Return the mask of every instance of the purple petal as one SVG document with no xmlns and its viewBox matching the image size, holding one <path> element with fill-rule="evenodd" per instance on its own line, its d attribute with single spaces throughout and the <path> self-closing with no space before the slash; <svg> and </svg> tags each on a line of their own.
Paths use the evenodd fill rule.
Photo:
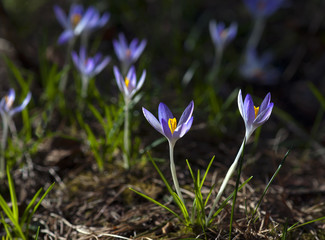
<svg viewBox="0 0 325 240">
<path fill-rule="evenodd" d="M 124 52 L 120 44 L 117 40 L 113 40 L 113 45 L 115 52 L 117 56 L 120 61 L 123 60 L 125 51 Z"/>
<path fill-rule="evenodd" d="M 108 56 L 104 58 L 97 66 L 96 68 L 95 66 L 94 74 L 96 75 L 102 71 L 108 64 L 110 61 L 110 56 L 109 58 Z"/>
<path fill-rule="evenodd" d="M 237 27 L 238 29 L 237 23 L 232 23 L 228 29 L 229 29 L 228 32 L 227 40 L 228 42 L 232 40 L 236 36 L 237 32 Z"/>
<path fill-rule="evenodd" d="M 22 111 L 27 105 L 30 102 L 31 98 L 31 93 L 29 92 L 24 100 L 21 105 L 11 110 L 9 113 L 11 116 L 18 112 Z"/>
<path fill-rule="evenodd" d="M 193 117 L 191 117 L 188 121 L 180 126 L 178 130 L 177 128 L 174 133 L 174 137 L 176 137 L 180 138 L 184 136 L 190 129 L 192 125 L 193 121 Z"/>
<path fill-rule="evenodd" d="M 78 4 L 74 4 L 70 7 L 69 18 L 70 19 L 71 19 L 73 15 L 77 14 L 82 15 L 83 15 L 84 10 L 82 5 Z"/>
<path fill-rule="evenodd" d="M 104 13 L 100 19 L 98 23 L 99 26 L 102 27 L 108 22 L 110 18 L 110 14 L 108 13 Z"/>
<path fill-rule="evenodd" d="M 79 58 L 76 52 L 74 50 L 71 54 L 74 65 L 78 68 L 79 72 L 81 68 L 79 67 L 81 67 L 80 64 Z"/>
<path fill-rule="evenodd" d="M 178 126 L 182 125 L 188 122 L 192 115 L 194 108 L 194 104 L 193 99 L 186 108 L 182 114 L 179 121 Z"/>
<path fill-rule="evenodd" d="M 146 46 L 147 42 L 146 40 L 142 40 L 140 44 L 136 49 L 133 54 L 134 60 L 135 61 L 137 60 L 142 53 L 144 49 Z"/>
<path fill-rule="evenodd" d="M 144 70 L 136 87 L 136 91 L 137 91 L 141 88 L 144 83 L 146 75 L 146 70 Z"/>
<path fill-rule="evenodd" d="M 243 105 L 243 101 L 242 94 L 241 90 L 239 90 L 238 97 L 237 99 L 239 111 L 242 117 L 244 118 L 243 112 L 244 114 Z"/>
<path fill-rule="evenodd" d="M 93 7 L 89 7 L 78 24 L 77 25 L 74 30 L 75 34 L 77 35 L 81 34 L 81 33 L 87 26 L 87 25 L 96 12 L 96 11 Z"/>
<path fill-rule="evenodd" d="M 114 66 L 113 69 L 115 77 L 119 90 L 123 93 L 124 91 L 122 85 L 123 78 L 118 68 L 119 67 Z"/>
<path fill-rule="evenodd" d="M 154 128 L 159 132 L 164 135 L 161 125 L 153 114 L 147 110 L 143 107 L 142 108 L 142 109 L 144 116 L 152 127 Z"/>
<path fill-rule="evenodd" d="M 59 6 L 55 5 L 54 8 L 54 12 L 56 16 L 56 17 L 59 22 L 63 27 L 64 28 L 68 28 L 69 26 L 69 20 L 67 18 L 66 14 L 64 12 Z"/>
<path fill-rule="evenodd" d="M 268 120 L 272 112 L 274 104 L 272 103 L 271 103 L 266 107 L 267 108 L 263 110 L 265 111 L 260 112 L 256 118 L 254 122 L 254 124 L 261 125 Z"/>
<path fill-rule="evenodd" d="M 175 138 L 171 132 L 170 127 L 169 129 L 168 122 L 164 119 L 161 120 L 161 124 L 163 132 L 163 133 L 167 139 L 168 138 L 169 140 L 173 140 L 171 139 Z"/>
<path fill-rule="evenodd" d="M 255 114 L 254 105 L 252 98 L 250 95 L 251 94 L 247 94 L 244 101 L 244 113 L 245 117 L 244 119 L 247 124 L 252 124 L 255 118 Z"/>
<path fill-rule="evenodd" d="M 128 44 L 124 34 L 122 33 L 120 33 L 119 36 L 119 43 L 121 48 L 122 48 L 125 52 L 127 48 L 128 50 Z"/>
<path fill-rule="evenodd" d="M 135 87 L 136 83 L 136 74 L 135 67 L 133 66 L 131 66 L 127 74 L 127 78 L 130 82 L 129 83 L 129 87 L 133 89 Z"/>
<path fill-rule="evenodd" d="M 162 119 L 165 119 L 165 121 L 169 121 L 167 120 L 175 118 L 173 116 L 173 115 L 168 107 L 164 103 L 160 103 L 158 109 L 158 118 L 160 122 L 161 123 L 162 123 Z"/>
<path fill-rule="evenodd" d="M 269 93 L 268 93 L 262 102 L 260 106 L 259 111 L 262 112 L 267 108 L 270 103 L 271 98 L 271 94 Z"/>
<path fill-rule="evenodd" d="M 59 36 L 58 40 L 58 44 L 60 44 L 60 45 L 65 43 L 69 41 L 70 39 L 74 38 L 74 32 L 71 30 L 66 30 Z"/>
</svg>

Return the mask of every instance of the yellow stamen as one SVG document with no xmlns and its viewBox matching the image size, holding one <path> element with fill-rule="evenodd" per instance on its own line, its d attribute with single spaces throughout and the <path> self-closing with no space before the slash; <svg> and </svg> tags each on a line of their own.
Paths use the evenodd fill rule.
<svg viewBox="0 0 325 240">
<path fill-rule="evenodd" d="M 72 15 L 71 18 L 71 22 L 74 28 L 80 21 L 82 16 L 81 15 L 77 13 L 77 14 Z"/>
<path fill-rule="evenodd" d="M 130 81 L 126 76 L 125 78 L 125 84 L 127 88 L 128 86 Z"/>
<path fill-rule="evenodd" d="M 129 49 L 127 49 L 126 51 L 126 55 L 129 59 L 131 55 L 131 50 Z"/>
<path fill-rule="evenodd" d="M 176 118 L 171 119 L 171 117 L 168 121 L 168 125 L 172 134 L 173 134 L 177 126 L 177 122 Z"/>
<path fill-rule="evenodd" d="M 259 107 L 255 107 L 254 105 L 255 117 L 256 119 L 257 116 L 259 111 Z"/>
<path fill-rule="evenodd" d="M 11 107 L 13 103 L 12 99 L 8 99 L 10 98 L 7 96 L 5 96 L 5 101 L 8 108 L 12 108 Z"/>
</svg>

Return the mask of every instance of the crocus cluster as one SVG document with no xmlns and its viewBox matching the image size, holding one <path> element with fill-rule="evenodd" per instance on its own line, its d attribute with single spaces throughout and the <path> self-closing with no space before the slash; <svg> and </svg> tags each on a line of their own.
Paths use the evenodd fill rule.
<svg viewBox="0 0 325 240">
<path fill-rule="evenodd" d="M 54 6 L 54 11 L 57 19 L 64 29 L 63 33 L 59 36 L 58 43 L 63 44 L 74 39 L 78 36 L 82 34 L 88 34 L 92 31 L 96 30 L 96 29 L 104 26 L 108 21 L 110 17 L 109 13 L 104 13 L 101 17 L 97 10 L 93 7 L 89 7 L 85 10 L 82 5 L 76 4 L 71 5 L 69 14 L 67 16 L 64 12 L 59 6 Z"/>
</svg>

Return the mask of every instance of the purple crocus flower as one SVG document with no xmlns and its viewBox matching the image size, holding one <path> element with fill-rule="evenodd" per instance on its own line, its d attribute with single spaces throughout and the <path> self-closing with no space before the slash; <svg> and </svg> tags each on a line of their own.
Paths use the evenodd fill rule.
<svg viewBox="0 0 325 240">
<path fill-rule="evenodd" d="M 118 40 L 113 39 L 113 44 L 115 52 L 119 60 L 122 64 L 123 68 L 127 70 L 131 64 L 133 64 L 139 57 L 143 51 L 147 43 L 148 42 L 144 39 L 139 43 L 138 39 L 133 39 L 129 45 L 127 41 L 124 34 L 120 32 Z"/>
<path fill-rule="evenodd" d="M 78 55 L 74 50 L 72 53 L 72 58 L 74 63 L 76 67 L 83 76 L 88 76 L 86 77 L 90 78 L 96 75 L 102 71 L 107 65 L 110 61 L 110 57 L 106 55 L 103 59 L 102 54 L 98 53 L 93 57 L 88 57 L 86 53 L 86 49 L 82 47 L 80 49 L 79 57 Z"/>
<path fill-rule="evenodd" d="M 119 89 L 122 93 L 125 99 L 127 100 L 131 100 L 131 99 L 142 86 L 145 80 L 146 74 L 146 70 L 143 71 L 141 76 L 138 82 L 137 81 L 135 67 L 133 66 L 130 68 L 125 78 L 123 76 L 120 72 L 118 68 L 119 67 L 114 66 L 113 68 L 116 81 Z"/>
<path fill-rule="evenodd" d="M 12 107 L 15 99 L 15 93 L 14 89 L 10 89 L 8 95 L 7 95 L 1 99 L 0 104 L 0 114 L 4 117 L 10 118 L 15 114 L 22 111 L 27 105 L 31 99 L 31 93 L 29 92 L 26 97 L 23 101 L 22 104 L 14 108 Z"/>
<path fill-rule="evenodd" d="M 88 32 L 97 28 L 101 27 L 105 25 L 109 19 L 109 14 L 105 12 L 101 18 L 97 10 L 93 7 L 88 7 L 85 11 L 82 5 L 77 4 L 73 4 L 70 8 L 70 13 L 69 11 L 68 17 L 59 6 L 54 6 L 54 11 L 57 18 L 60 23 L 64 29 L 63 33 L 59 36 L 58 43 L 62 44 L 72 39 L 76 36 L 78 36 L 84 32 Z"/>
<path fill-rule="evenodd" d="M 272 60 L 272 55 L 269 51 L 263 54 L 259 57 L 255 49 L 250 49 L 246 51 L 246 53 L 244 63 L 241 65 L 240 70 L 241 75 L 247 80 L 250 81 L 258 82 L 264 85 L 275 85 L 279 76 L 279 71 L 270 64 Z"/>
<path fill-rule="evenodd" d="M 259 107 L 255 107 L 252 99 L 251 95 L 247 94 L 243 103 L 243 100 L 241 90 L 239 90 L 238 97 L 238 107 L 241 115 L 245 123 L 246 133 L 246 141 L 248 140 L 251 135 L 255 130 L 258 127 L 265 123 L 269 118 L 272 112 L 273 106 L 274 106 L 273 102 L 270 102 L 271 98 L 271 94 L 269 92 L 266 96 Z"/>
<path fill-rule="evenodd" d="M 267 17 L 271 15 L 278 9 L 279 9 L 285 0 L 243 0 L 246 6 L 253 16 L 258 18 L 259 17 Z"/>
<path fill-rule="evenodd" d="M 237 23 L 233 23 L 227 28 L 226 28 L 224 23 L 222 22 L 217 23 L 215 20 L 211 20 L 209 26 L 210 34 L 213 42 L 216 48 L 216 49 L 221 50 L 225 48 L 226 44 L 233 40 L 235 37 L 237 33 Z"/>
<path fill-rule="evenodd" d="M 195 102 L 191 101 L 182 114 L 178 124 L 176 119 L 173 115 L 168 107 L 164 103 L 160 103 L 158 109 L 158 121 L 154 115 L 144 108 L 142 108 L 145 117 L 152 127 L 153 127 L 160 133 L 166 137 L 172 147 L 175 145 L 176 141 L 182 137 L 188 132 L 192 125 L 193 119 L 192 115 L 194 107 L 194 103 Z"/>
</svg>

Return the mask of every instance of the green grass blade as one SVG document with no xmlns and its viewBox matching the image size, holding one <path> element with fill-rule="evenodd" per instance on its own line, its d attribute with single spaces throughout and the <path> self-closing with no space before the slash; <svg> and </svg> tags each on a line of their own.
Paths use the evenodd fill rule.
<svg viewBox="0 0 325 240">
<path fill-rule="evenodd" d="M 181 221 L 183 221 L 183 219 L 176 213 L 172 210 L 166 206 L 157 201 L 150 197 L 134 189 L 130 188 L 128 188 L 132 191 L 136 193 L 142 197 L 148 200 L 161 207 L 165 209 L 171 213 L 175 216 Z"/>
<path fill-rule="evenodd" d="M 288 228 L 288 231 L 290 231 L 303 226 L 309 224 L 313 223 L 314 222 L 321 221 L 325 220 L 325 216 L 319 218 L 303 223 L 298 225 L 298 223 L 296 223 L 292 226 Z"/>
<path fill-rule="evenodd" d="M 23 233 L 18 221 L 14 216 L 12 211 L 8 205 L 7 204 L 3 197 L 0 194 L 0 206 L 4 212 L 10 220 L 14 226 L 15 229 L 23 240 L 27 239 L 26 238 Z"/>
<path fill-rule="evenodd" d="M 214 213 L 212 218 L 210 220 L 209 224 L 211 224 L 212 220 L 217 216 L 228 203 L 228 202 L 233 196 L 235 191 L 233 191 L 222 203 L 215 213 Z M 251 177 L 247 179 L 247 180 L 242 183 L 238 189 L 239 192 L 253 177 L 252 175 Z"/>
<path fill-rule="evenodd" d="M 206 199 L 204 205 L 206 206 L 209 200 L 213 190 L 215 186 L 215 185 L 214 183 L 212 187 L 211 187 Z"/>
<path fill-rule="evenodd" d="M 308 82 L 308 86 L 309 88 L 317 99 L 321 105 L 322 108 L 325 112 L 325 98 L 315 85 L 311 82 Z"/>
<path fill-rule="evenodd" d="M 41 203 L 49 192 L 51 191 L 55 184 L 55 183 L 56 182 L 52 183 L 48 189 L 47 189 L 38 202 L 35 206 L 31 214 L 31 216 L 33 216 L 40 205 Z"/>
<path fill-rule="evenodd" d="M 203 185 L 207 175 L 214 160 L 215 156 L 213 156 L 209 164 L 203 177 L 200 185 L 200 189 L 201 189 Z"/>
<path fill-rule="evenodd" d="M 103 118 L 100 113 L 93 105 L 89 104 L 88 103 L 88 107 L 91 111 L 95 117 L 97 119 L 104 129 L 105 129 L 105 126 L 106 124 Z"/>
<path fill-rule="evenodd" d="M 42 191 L 42 187 L 41 190 L 40 188 L 36 194 L 35 194 L 30 202 L 26 208 L 22 216 L 20 223 L 20 224 L 22 227 L 24 223 L 25 224 L 26 219 L 27 221 L 29 211 L 34 204 L 37 198 L 41 192 Z"/>
<path fill-rule="evenodd" d="M 166 179 L 163 174 L 158 167 L 155 162 L 152 158 L 150 154 L 148 154 L 149 156 L 149 158 L 152 163 L 160 176 L 164 183 L 171 195 L 174 193 L 174 192 Z"/>
<path fill-rule="evenodd" d="M 195 186 L 196 179 L 194 175 L 188 160 L 186 158 L 186 162 L 189 170 L 194 183 Z"/>
<path fill-rule="evenodd" d="M 1 219 L 0 223 L 2 223 L 6 233 L 6 239 L 13 239 L 11 235 L 10 228 L 10 226 L 6 223 L 2 213 L 1 214 Z M 2 237 L 2 239 L 5 239 L 5 237 Z"/>
<path fill-rule="evenodd" d="M 286 240 L 287 239 L 288 227 L 288 223 L 287 218 L 284 226 L 284 229 L 282 235 L 281 240 Z"/>
<path fill-rule="evenodd" d="M 14 185 L 10 172 L 8 164 L 6 169 L 7 171 L 7 175 L 9 188 L 11 200 L 12 208 L 12 212 L 13 216 L 18 223 L 19 218 L 19 214 L 18 207 L 17 199 Z"/>
<path fill-rule="evenodd" d="M 279 165 L 277 169 L 268 183 L 265 189 L 264 190 L 262 195 L 258 202 L 257 206 L 255 208 L 253 213 L 252 214 L 251 219 L 253 219 L 261 203 L 269 188 L 271 184 L 279 172 L 283 165 L 290 151 L 287 151 L 287 152 Z"/>
</svg>

